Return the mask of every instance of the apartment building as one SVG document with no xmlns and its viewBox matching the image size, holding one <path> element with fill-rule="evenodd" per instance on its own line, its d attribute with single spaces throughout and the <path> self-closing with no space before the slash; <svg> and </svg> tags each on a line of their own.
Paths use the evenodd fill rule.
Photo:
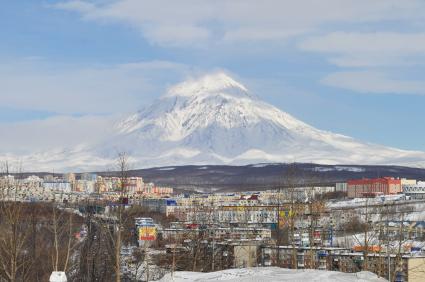
<svg viewBox="0 0 425 282">
<path fill-rule="evenodd" d="M 381 195 L 393 195 L 402 192 L 401 181 L 400 179 L 396 179 L 391 177 L 382 177 L 384 178 L 366 179 L 359 179 L 351 180 L 347 181 L 347 194 L 348 198 L 352 198 L 373 197 Z"/>
</svg>

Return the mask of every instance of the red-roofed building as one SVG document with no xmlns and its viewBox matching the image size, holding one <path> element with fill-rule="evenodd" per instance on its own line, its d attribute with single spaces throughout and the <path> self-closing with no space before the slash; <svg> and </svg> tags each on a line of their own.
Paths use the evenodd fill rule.
<svg viewBox="0 0 425 282">
<path fill-rule="evenodd" d="M 363 179 L 351 180 L 347 181 L 347 195 L 349 198 L 370 197 L 374 197 L 380 195 L 390 195 L 400 193 L 402 190 L 401 184 L 401 180 L 390 177 L 383 177 L 385 178 L 367 179 Z"/>
</svg>

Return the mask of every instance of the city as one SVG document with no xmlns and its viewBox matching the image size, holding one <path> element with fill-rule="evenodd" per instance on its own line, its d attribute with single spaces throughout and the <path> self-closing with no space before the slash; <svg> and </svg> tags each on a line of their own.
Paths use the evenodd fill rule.
<svg viewBox="0 0 425 282">
<path fill-rule="evenodd" d="M 212 282 L 216 281 L 245 282 L 317 281 L 323 282 L 425 282 L 425 31 L 425 1 L 421 0 L 94 0 L 3 0 L 0 9 L 0 282 Z"/>
<path fill-rule="evenodd" d="M 123 280 L 156 280 L 166 274 L 184 270 L 207 272 L 238 268 L 275 266 L 292 269 L 313 269 L 355 273 L 361 271 L 370 271 L 391 281 L 420 281 L 425 270 L 425 182 L 412 179 L 390 177 L 353 179 L 328 185 L 299 183 L 298 166 L 294 164 L 283 178 L 282 186 L 272 190 L 233 192 L 175 192 L 172 187 L 163 187 L 150 183 L 145 183 L 142 177 L 130 176 L 128 171 L 115 172 L 113 176 L 102 176 L 95 173 L 84 173 L 46 174 L 42 177 L 36 175 L 4 174 L 0 180 L 3 202 L 21 203 L 21 208 L 44 205 L 65 214 L 55 219 L 57 215 L 53 211 L 53 219 L 69 225 L 68 238 L 56 243 L 59 248 L 66 248 L 68 243 L 73 244 L 72 254 L 81 256 L 84 248 L 89 248 L 106 240 L 104 232 L 111 232 L 114 247 L 119 246 L 119 253 L 105 253 L 110 259 L 111 264 L 118 259 L 120 263 L 119 270 Z M 66 266 L 93 281 L 102 280 L 97 268 L 101 269 L 107 265 L 97 265 L 95 258 L 86 253 L 85 259 L 96 263 L 92 271 L 81 269 L 81 259 L 71 259 Z M 74 224 L 66 221 L 67 213 L 76 218 Z M 117 227 L 121 236 L 116 239 Z M 59 264 L 64 260 L 58 255 Z M 20 232 L 26 232 L 25 227 Z M 114 269 L 112 264 L 109 271 Z"/>
</svg>

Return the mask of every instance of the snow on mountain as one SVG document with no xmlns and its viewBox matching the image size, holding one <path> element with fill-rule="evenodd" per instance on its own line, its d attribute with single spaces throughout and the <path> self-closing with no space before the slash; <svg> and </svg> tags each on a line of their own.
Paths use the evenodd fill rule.
<svg viewBox="0 0 425 282">
<path fill-rule="evenodd" d="M 193 164 L 246 164 L 264 162 L 311 162 L 327 164 L 393 164 L 416 165 L 425 161 L 425 153 L 406 151 L 360 142 L 346 136 L 316 129 L 271 105 L 260 100 L 249 92 L 247 88 L 224 73 L 215 73 L 196 79 L 188 80 L 169 89 L 167 93 L 150 106 L 129 117 L 118 124 L 116 140 L 120 140 L 120 144 L 139 160 L 138 166 L 154 166 Z M 111 144 L 118 143 L 111 140 L 102 152 L 108 152 Z"/>
<path fill-rule="evenodd" d="M 249 92 L 247 88 L 226 74 L 218 72 L 195 79 L 191 79 L 172 87 L 160 98 L 150 105 L 116 124 L 112 135 L 99 144 L 75 148 L 43 152 L 20 158 L 22 162 L 39 168 L 52 167 L 56 169 L 94 169 L 110 167 L 118 151 L 127 151 L 132 156 L 133 166 L 137 168 L 194 164 L 228 164 L 237 165 L 257 163 L 290 162 L 310 162 L 326 164 L 391 164 L 416 166 L 425 163 L 425 153 L 401 150 L 358 141 L 346 136 L 316 129 L 273 106 L 264 102 Z"/>
</svg>

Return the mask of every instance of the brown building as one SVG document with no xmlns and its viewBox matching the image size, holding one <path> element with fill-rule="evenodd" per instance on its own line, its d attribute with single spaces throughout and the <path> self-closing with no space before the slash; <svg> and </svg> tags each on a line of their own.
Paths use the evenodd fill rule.
<svg viewBox="0 0 425 282">
<path fill-rule="evenodd" d="M 390 177 L 383 177 L 385 178 L 367 179 L 361 179 L 351 180 L 347 181 L 347 194 L 348 198 L 352 198 L 373 197 L 381 195 L 391 195 L 396 194 L 402 192 L 401 180 Z"/>
</svg>

